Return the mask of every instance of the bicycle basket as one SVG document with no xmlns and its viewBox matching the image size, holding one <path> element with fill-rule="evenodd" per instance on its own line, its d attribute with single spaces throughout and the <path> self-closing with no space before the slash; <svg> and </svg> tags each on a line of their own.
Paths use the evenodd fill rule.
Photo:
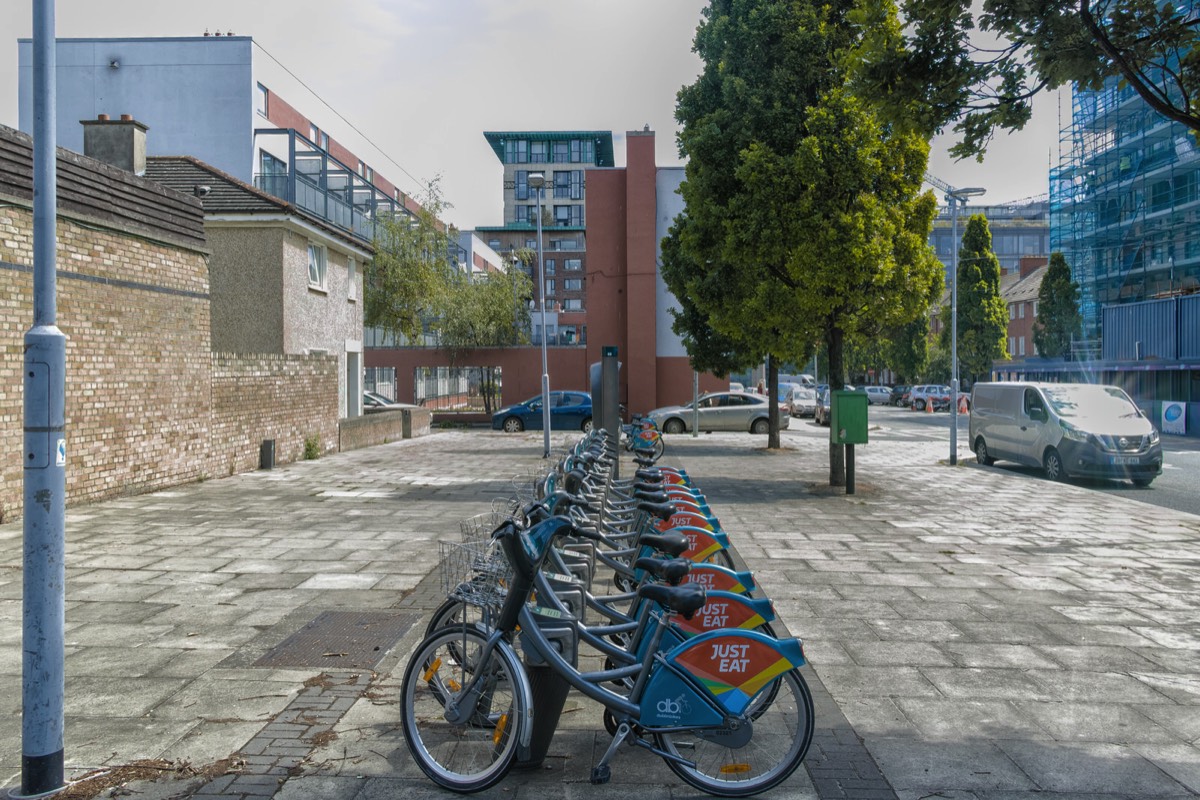
<svg viewBox="0 0 1200 800">
<path fill-rule="evenodd" d="M 460 526 L 463 542 L 478 542 L 485 543 L 490 539 L 492 532 L 504 522 L 512 518 L 512 512 L 494 507 L 492 511 L 470 517 L 461 521 Z"/>
<path fill-rule="evenodd" d="M 503 603 L 512 575 L 512 570 L 498 546 L 490 542 L 455 542 L 439 541 L 441 587 L 447 596 L 456 598 L 467 604 L 489 607 L 498 607 Z"/>
</svg>

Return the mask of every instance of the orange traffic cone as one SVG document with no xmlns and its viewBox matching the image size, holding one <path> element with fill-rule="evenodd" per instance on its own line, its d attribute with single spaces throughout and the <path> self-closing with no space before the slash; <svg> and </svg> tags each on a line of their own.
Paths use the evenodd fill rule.
<svg viewBox="0 0 1200 800">
<path fill-rule="evenodd" d="M 932 414 L 934 410 L 932 397 L 926 397 L 924 403 L 925 401 L 925 408 L 926 412 Z"/>
<path fill-rule="evenodd" d="M 969 412 L 967 399 L 965 395 L 959 397 L 958 404 L 958 414 L 966 414 Z"/>
</svg>

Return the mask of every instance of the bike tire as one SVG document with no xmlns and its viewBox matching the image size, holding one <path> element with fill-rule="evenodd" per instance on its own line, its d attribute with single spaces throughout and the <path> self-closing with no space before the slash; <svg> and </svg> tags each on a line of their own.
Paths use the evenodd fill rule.
<svg viewBox="0 0 1200 800">
<path fill-rule="evenodd" d="M 466 603 L 454 597 L 448 597 L 431 615 L 425 631 L 426 638 L 433 635 L 438 629 L 466 624 L 475 625 L 485 630 L 483 608 Z"/>
<path fill-rule="evenodd" d="M 499 643 L 481 668 L 478 655 L 488 639 L 483 633 L 468 624 L 440 629 L 419 644 L 405 669 L 401 693 L 401 714 L 406 743 L 419 768 L 435 783 L 457 793 L 475 793 L 489 788 L 504 778 L 512 766 L 530 711 L 526 706 L 525 674 L 513 650 L 504 642 Z M 455 698 L 480 668 L 485 676 L 469 720 L 462 724 L 453 724 L 446 719 L 447 698 Z"/>
<path fill-rule="evenodd" d="M 691 762 L 693 767 L 670 758 L 664 758 L 669 768 L 688 784 L 709 794 L 726 797 L 746 797 L 768 790 L 786 780 L 802 762 L 811 743 L 814 726 L 813 699 L 803 678 L 795 668 L 782 674 L 761 691 L 766 691 L 774 685 L 775 693 L 769 704 L 751 702 L 752 718 L 743 717 L 743 724 L 753 725 L 751 740 L 742 747 L 730 748 L 704 738 L 695 732 L 654 734 L 658 747 L 668 753 Z"/>
<path fill-rule="evenodd" d="M 704 561 L 725 567 L 731 570 L 737 570 L 731 554 L 727 549 L 721 549 L 716 551 Z"/>
</svg>

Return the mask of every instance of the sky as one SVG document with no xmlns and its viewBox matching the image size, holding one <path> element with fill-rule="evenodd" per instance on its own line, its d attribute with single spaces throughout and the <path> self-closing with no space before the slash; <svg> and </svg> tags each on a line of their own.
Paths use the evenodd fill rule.
<svg viewBox="0 0 1200 800">
<path fill-rule="evenodd" d="M 292 73 L 280 95 L 404 190 L 420 197 L 423 184 L 436 179 L 449 208 L 442 216 L 461 229 L 502 224 L 502 167 L 484 138 L 484 130 L 612 130 L 618 167 L 624 165 L 624 132 L 649 126 L 656 132 L 657 164 L 679 165 L 674 110 L 677 90 L 696 79 L 702 64 L 690 48 L 705 0 L 357 0 L 350 3 L 304 0 L 206 0 L 202 3 L 167 0 L 56 0 L 57 37 L 145 37 L 190 36 L 218 30 L 256 39 L 255 61 L 283 74 L 271 57 Z M 933 142 L 928 171 L 955 187 L 985 187 L 988 194 L 978 202 L 1004 203 L 1047 192 L 1047 169 L 1058 153 L 1058 94 L 1041 95 L 1033 119 L 1023 132 L 998 135 L 983 162 L 952 160 L 946 152 L 954 140 L 943 136 Z M 31 38 L 34 0 L 0 0 L 0 123 L 17 128 L 17 38 Z"/>
</svg>

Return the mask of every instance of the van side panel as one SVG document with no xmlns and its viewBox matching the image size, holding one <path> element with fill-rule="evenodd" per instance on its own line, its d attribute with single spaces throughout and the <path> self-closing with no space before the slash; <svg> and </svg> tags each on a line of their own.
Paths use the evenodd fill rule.
<svg viewBox="0 0 1200 800">
<path fill-rule="evenodd" d="M 1022 446 L 1020 429 L 1021 401 L 1026 384 L 994 383 L 978 383 L 973 390 L 969 432 L 970 442 L 973 450 L 979 437 L 983 438 L 990 456 L 999 459 L 1028 463 L 1027 448 Z"/>
</svg>

